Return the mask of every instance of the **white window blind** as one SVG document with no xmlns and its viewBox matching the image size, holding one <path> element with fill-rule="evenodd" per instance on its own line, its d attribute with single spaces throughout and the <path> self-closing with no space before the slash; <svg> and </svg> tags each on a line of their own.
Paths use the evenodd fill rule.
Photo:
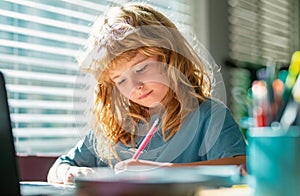
<svg viewBox="0 0 300 196">
<path fill-rule="evenodd" d="M 288 63 L 293 52 L 299 48 L 299 0 L 283 0 L 285 1 L 277 0 L 229 0 L 229 5 L 230 41 L 230 57 L 235 60 L 260 64 L 264 65 L 269 58 L 281 63 Z"/>
<path fill-rule="evenodd" d="M 90 1 L 86 0 L 24 0 L 20 1 L 10 0 L 1 0 L 0 5 L 0 70 L 4 73 L 7 85 L 10 109 L 16 146 L 19 153 L 35 154 L 42 153 L 64 153 L 79 140 L 78 130 L 86 124 L 83 115 L 80 98 L 75 96 L 74 91 L 77 87 L 75 82 L 79 72 L 75 57 L 87 38 L 90 26 L 98 15 L 107 9 L 109 5 L 117 2 L 105 0 Z M 155 0 L 146 2 L 158 8 L 173 20 L 180 24 L 180 28 L 191 29 L 191 12 L 192 6 L 190 0 L 164 1 Z M 123 3 L 127 1 L 119 1 Z"/>
</svg>

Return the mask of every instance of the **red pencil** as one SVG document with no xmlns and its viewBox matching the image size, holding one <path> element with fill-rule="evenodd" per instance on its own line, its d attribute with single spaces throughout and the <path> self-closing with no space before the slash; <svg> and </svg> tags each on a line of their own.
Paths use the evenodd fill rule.
<svg viewBox="0 0 300 196">
<path fill-rule="evenodd" d="M 133 156 L 132 159 L 138 159 L 140 155 L 152 138 L 152 137 L 156 131 L 158 127 L 159 119 L 156 119 L 152 126 L 145 137 L 141 144 Z"/>
</svg>

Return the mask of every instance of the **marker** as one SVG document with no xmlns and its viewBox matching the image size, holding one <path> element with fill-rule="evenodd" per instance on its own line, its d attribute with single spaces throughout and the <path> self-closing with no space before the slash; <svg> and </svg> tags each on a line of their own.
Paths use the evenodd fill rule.
<svg viewBox="0 0 300 196">
<path fill-rule="evenodd" d="M 288 73 L 288 71 L 286 70 L 283 70 L 279 71 L 278 75 L 278 79 L 282 81 L 284 83 L 285 83 Z"/>
<path fill-rule="evenodd" d="M 298 107 L 297 105 L 298 108 L 297 115 L 295 122 L 296 122 L 295 125 L 300 126 L 300 77 L 299 75 L 292 91 L 292 93 L 294 100 L 298 103 Z"/>
<path fill-rule="evenodd" d="M 286 84 L 288 88 L 292 89 L 296 81 L 298 75 L 300 71 L 300 51 L 296 51 L 292 56 L 291 63 L 288 70 L 288 74 L 285 83 Z"/>
<path fill-rule="evenodd" d="M 264 68 L 259 69 L 256 73 L 258 80 L 264 81 L 266 85 L 267 91 L 267 101 L 264 103 L 269 105 L 265 106 L 264 105 L 264 110 L 268 110 L 266 111 L 264 111 L 265 117 L 265 124 L 267 125 L 271 125 L 273 121 L 274 121 L 277 114 L 277 112 L 273 88 L 273 83 L 276 77 L 276 63 L 271 59 L 270 58 L 267 62 L 266 67 Z"/>
<path fill-rule="evenodd" d="M 135 153 L 132 158 L 133 159 L 137 160 L 138 159 L 140 155 L 143 151 L 152 138 L 158 127 L 159 119 L 156 119 L 152 126 L 143 140 L 141 144 Z"/>
<path fill-rule="evenodd" d="M 288 70 L 288 74 L 285 81 L 285 91 L 283 95 L 284 101 L 286 101 L 287 102 L 290 96 L 291 90 L 293 87 L 296 81 L 298 75 L 300 71 L 300 51 L 296 51 L 292 56 L 291 61 L 291 63 Z"/>
<path fill-rule="evenodd" d="M 276 64 L 274 61 L 270 60 L 267 62 L 267 66 L 266 71 L 267 75 L 266 82 L 267 88 L 268 104 L 270 105 L 266 106 L 269 108 L 268 115 L 269 113 L 268 118 L 269 116 L 267 124 L 270 125 L 275 120 L 274 118 L 276 114 L 277 116 L 275 109 L 277 109 L 273 106 L 276 104 L 275 101 L 273 85 L 274 79 L 275 81 L 276 76 L 275 71 L 276 73 Z"/>
<path fill-rule="evenodd" d="M 273 91 L 274 95 L 274 101 L 271 105 L 271 112 L 273 121 L 279 121 L 279 115 L 283 109 L 283 102 L 282 95 L 284 91 L 285 87 L 284 88 L 284 83 L 279 79 L 275 79 L 272 84 Z"/>
<path fill-rule="evenodd" d="M 291 61 L 291 63 L 288 70 L 288 74 L 285 81 L 285 90 L 283 94 L 284 107 L 286 106 L 289 101 L 289 100 L 291 96 L 291 91 L 296 81 L 298 74 L 299 76 L 300 68 L 300 51 L 296 51 L 292 56 Z M 280 113 L 279 116 L 280 117 L 284 114 Z"/>
<path fill-rule="evenodd" d="M 292 90 L 293 99 L 290 100 L 287 105 L 283 113 L 282 117 L 280 121 L 281 126 L 286 129 L 294 123 L 296 119 L 297 115 L 300 105 L 300 78 L 299 76 Z M 299 122 L 295 122 L 297 123 L 299 124 Z M 300 115 L 299 113 L 298 115 Z"/>
<path fill-rule="evenodd" d="M 290 101 L 287 105 L 283 113 L 282 117 L 280 121 L 281 127 L 285 130 L 287 130 L 289 126 L 291 126 L 295 120 L 297 116 L 298 106 L 299 108 L 299 103 L 298 103 L 294 101 Z"/>
<path fill-rule="evenodd" d="M 268 118 L 267 120 L 268 114 L 268 110 L 267 105 L 268 107 L 267 89 L 265 81 L 257 80 L 252 83 L 252 90 L 253 110 L 253 117 L 255 120 L 255 124 L 258 128 L 259 127 L 267 126 Z"/>
<path fill-rule="evenodd" d="M 292 90 L 293 99 L 297 102 L 300 103 L 300 76 L 298 76 L 297 80 Z"/>
</svg>

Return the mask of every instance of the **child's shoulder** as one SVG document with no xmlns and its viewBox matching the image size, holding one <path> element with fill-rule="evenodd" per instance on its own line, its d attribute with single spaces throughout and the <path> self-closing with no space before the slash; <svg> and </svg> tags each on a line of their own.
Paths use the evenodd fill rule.
<svg viewBox="0 0 300 196">
<path fill-rule="evenodd" d="M 217 118 L 224 119 L 232 115 L 230 110 L 225 104 L 225 103 L 218 99 L 214 98 L 206 98 L 200 105 L 198 111 L 200 116 L 201 115 L 202 117 Z"/>
</svg>

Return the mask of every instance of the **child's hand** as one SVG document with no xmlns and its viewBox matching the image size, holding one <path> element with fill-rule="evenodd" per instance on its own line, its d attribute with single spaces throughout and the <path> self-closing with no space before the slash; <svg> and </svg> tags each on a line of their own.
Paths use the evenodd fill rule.
<svg viewBox="0 0 300 196">
<path fill-rule="evenodd" d="M 87 175 L 94 172 L 94 170 L 92 168 L 86 167 L 68 166 L 63 171 L 62 169 L 58 175 L 60 175 L 62 180 L 64 184 L 73 184 L 76 177 L 84 175 Z"/>
</svg>

